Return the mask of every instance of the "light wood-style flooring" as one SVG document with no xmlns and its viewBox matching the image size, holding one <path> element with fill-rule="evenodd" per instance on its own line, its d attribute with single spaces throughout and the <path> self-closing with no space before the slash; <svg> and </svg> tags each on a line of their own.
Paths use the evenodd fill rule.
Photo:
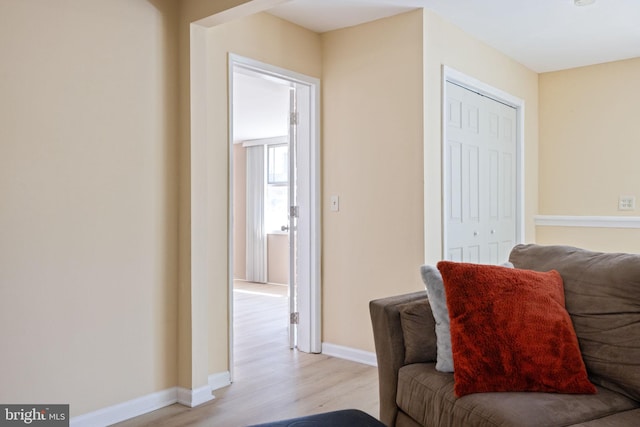
<svg viewBox="0 0 640 427">
<path fill-rule="evenodd" d="M 356 408 L 378 417 L 378 389 L 377 368 L 320 354 L 308 354 L 288 349 L 288 304 L 286 286 L 254 284 L 240 281 L 235 284 L 234 297 L 234 347 L 235 359 L 234 382 L 230 386 L 214 391 L 215 399 L 195 408 L 189 408 L 176 404 L 118 424 L 122 427 L 157 426 L 165 427 L 194 426 L 238 427 L 341 409 Z"/>
</svg>

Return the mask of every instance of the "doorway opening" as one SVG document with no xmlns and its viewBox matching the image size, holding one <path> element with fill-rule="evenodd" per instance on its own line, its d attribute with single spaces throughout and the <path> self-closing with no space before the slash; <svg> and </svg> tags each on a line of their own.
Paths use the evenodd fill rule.
<svg viewBox="0 0 640 427">
<path fill-rule="evenodd" d="M 288 159 L 290 85 L 285 80 L 265 79 L 262 74 L 236 66 L 233 76 L 233 122 L 231 126 L 233 136 L 233 170 L 234 230 L 233 276 L 235 280 L 264 284 L 288 285 L 289 252 L 288 247 L 288 196 L 289 192 Z"/>
<path fill-rule="evenodd" d="M 230 274 L 230 306 L 231 366 L 233 366 L 233 306 L 235 293 L 263 293 L 282 297 L 285 293 L 289 302 L 282 314 L 283 325 L 288 325 L 289 347 L 312 353 L 320 353 L 320 294 L 319 131 L 319 80 L 233 54 L 229 56 L 230 166 Z"/>
</svg>

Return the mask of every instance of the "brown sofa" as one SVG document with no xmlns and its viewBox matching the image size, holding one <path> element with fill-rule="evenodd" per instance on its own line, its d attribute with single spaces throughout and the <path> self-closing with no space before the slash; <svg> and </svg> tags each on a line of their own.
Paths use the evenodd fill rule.
<svg viewBox="0 0 640 427">
<path fill-rule="evenodd" d="M 380 420 L 388 426 L 516 426 L 520 427 L 569 426 L 597 427 L 608 426 L 640 426 L 640 255 L 613 253 L 601 253 L 565 246 L 518 245 L 511 251 L 510 260 L 516 268 L 540 271 L 557 270 L 563 278 L 567 310 L 570 314 L 590 380 L 598 387 L 595 395 L 522 392 L 476 393 L 457 398 L 454 394 L 454 374 L 435 370 L 436 352 L 435 322 L 425 291 L 371 301 L 370 307 L 378 365 L 380 390 Z"/>
</svg>

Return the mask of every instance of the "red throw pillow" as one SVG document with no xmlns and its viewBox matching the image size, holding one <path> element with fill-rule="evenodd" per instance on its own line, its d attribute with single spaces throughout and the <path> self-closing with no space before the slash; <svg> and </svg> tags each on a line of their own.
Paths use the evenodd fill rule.
<svg viewBox="0 0 640 427">
<path fill-rule="evenodd" d="M 521 391 L 573 393 L 596 393 L 595 387 L 588 379 L 575 332 L 565 305 L 562 277 L 555 269 L 546 273 L 495 266 L 442 261 L 436 266 L 442 274 L 451 324 L 452 349 L 454 365 L 454 391 L 458 397 L 477 392 Z"/>
</svg>

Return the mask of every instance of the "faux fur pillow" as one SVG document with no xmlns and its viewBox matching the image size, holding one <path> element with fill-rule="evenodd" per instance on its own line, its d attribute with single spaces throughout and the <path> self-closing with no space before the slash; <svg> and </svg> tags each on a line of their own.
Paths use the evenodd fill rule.
<svg viewBox="0 0 640 427">
<path fill-rule="evenodd" d="M 454 378 L 454 391 L 458 397 L 477 392 L 522 391 L 576 393 L 596 393 L 595 386 L 589 382 L 575 332 L 565 305 L 562 277 L 555 269 L 547 273 L 513 269 L 496 266 L 440 261 L 437 266 L 443 278 L 451 325 L 452 352 L 455 367 Z"/>
<path fill-rule="evenodd" d="M 437 345 L 436 370 L 443 372 L 454 372 L 454 366 L 451 345 L 450 322 L 442 276 L 435 266 L 427 265 L 421 266 L 421 276 L 426 288 L 429 301 L 433 316 L 436 322 L 435 330 L 437 341 Z M 507 262 L 502 266 L 513 268 L 513 263 Z"/>
</svg>

